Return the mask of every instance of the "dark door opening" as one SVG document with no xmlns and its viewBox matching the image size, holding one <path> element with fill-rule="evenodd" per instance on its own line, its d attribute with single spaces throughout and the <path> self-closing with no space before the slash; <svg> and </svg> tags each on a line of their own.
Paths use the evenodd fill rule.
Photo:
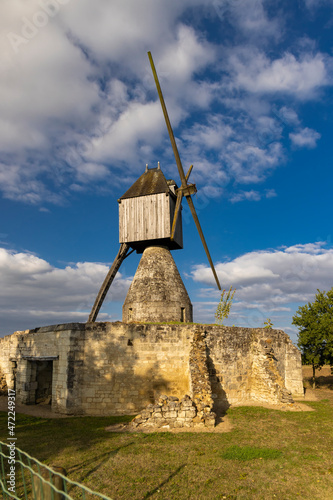
<svg viewBox="0 0 333 500">
<path fill-rule="evenodd" d="M 35 403 L 37 404 L 41 403 L 46 404 L 51 404 L 52 400 L 52 379 L 53 365 L 53 361 L 48 360 L 46 361 L 36 361 L 36 380 L 37 384 L 35 396 Z"/>
</svg>

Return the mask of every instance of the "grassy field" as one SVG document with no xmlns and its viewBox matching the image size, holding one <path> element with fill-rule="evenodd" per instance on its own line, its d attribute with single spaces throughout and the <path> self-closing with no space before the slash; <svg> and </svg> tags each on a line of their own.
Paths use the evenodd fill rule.
<svg viewBox="0 0 333 500">
<path fill-rule="evenodd" d="M 234 429 L 227 433 L 117 433 L 105 431 L 105 427 L 120 421 L 128 421 L 131 417 L 89 417 L 54 419 L 37 418 L 18 414 L 16 433 L 18 446 L 43 462 L 62 466 L 67 469 L 69 477 L 115 499 L 233 499 L 333 499 L 333 391 L 326 387 L 315 391 L 317 401 L 306 402 L 314 411 L 286 412 L 258 407 L 246 407 L 230 408 L 227 413 Z M 7 437 L 7 416 L 5 412 L 0 412 L 0 435 L 3 440 Z"/>
</svg>

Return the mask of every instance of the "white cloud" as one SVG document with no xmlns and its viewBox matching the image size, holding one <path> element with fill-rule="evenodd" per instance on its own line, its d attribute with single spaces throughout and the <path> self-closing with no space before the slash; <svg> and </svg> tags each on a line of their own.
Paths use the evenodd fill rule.
<svg viewBox="0 0 333 500">
<path fill-rule="evenodd" d="M 237 326 L 260 327 L 268 317 L 272 319 L 275 327 L 284 329 L 293 334 L 294 341 L 296 329 L 291 328 L 292 318 L 299 306 L 309 301 L 313 301 L 318 289 L 326 291 L 332 289 L 333 255 L 333 248 L 327 249 L 324 241 L 315 243 L 300 244 L 275 250 L 254 251 L 243 255 L 229 262 L 217 264 L 215 267 L 223 288 L 228 289 L 232 285 L 236 292 L 227 324 L 236 324 Z M 216 289 L 211 269 L 204 265 L 194 266 L 192 274 L 194 280 L 212 287 L 202 289 L 199 295 L 201 299 L 195 312 L 196 320 L 212 322 L 214 317 L 220 294 Z"/>
<path fill-rule="evenodd" d="M 311 10 L 314 10 L 319 8 L 324 5 L 333 5 L 333 0 L 304 0 L 304 2 L 307 8 Z"/>
<path fill-rule="evenodd" d="M 277 112 L 277 116 L 278 116 L 280 120 L 288 125 L 299 125 L 299 119 L 297 114 L 295 110 L 287 106 L 282 106 Z"/>
<path fill-rule="evenodd" d="M 195 124 L 181 135 L 180 150 L 184 151 L 182 158 L 185 164 L 194 164 L 197 182 L 206 185 L 214 185 L 220 188 L 225 187 L 228 181 L 234 180 L 238 183 L 257 183 L 266 179 L 274 169 L 285 161 L 285 153 L 279 140 L 281 135 L 281 126 L 277 119 L 261 114 L 255 118 L 242 114 L 240 118 L 226 117 L 215 113 L 210 116 L 206 122 Z M 210 161 L 211 154 L 217 155 L 219 161 Z M 257 193 L 260 197 L 264 195 Z"/>
<path fill-rule="evenodd" d="M 286 53 L 280 58 L 271 61 L 262 51 L 246 48 L 242 48 L 231 53 L 229 60 L 230 68 L 234 75 L 234 84 L 239 88 L 255 93 L 281 93 L 293 95 L 295 98 L 304 99 L 313 97 L 317 90 L 324 86 L 332 83 L 329 78 L 327 68 L 328 64 L 327 57 L 320 53 L 313 55 L 305 52 L 298 59 L 291 53 Z"/>
<path fill-rule="evenodd" d="M 216 264 L 216 270 L 223 286 L 227 288 L 231 285 L 238 289 L 238 297 L 247 301 L 256 300 L 284 303 L 306 300 L 318 289 L 330 289 L 332 285 L 330 276 L 333 269 L 333 249 L 326 249 L 323 242 L 318 242 L 305 245 L 301 244 L 276 250 L 255 251 L 243 255 L 230 262 Z M 195 281 L 210 284 L 214 284 L 214 279 L 211 275 L 211 270 L 203 265 L 195 267 L 192 274 Z"/>
<path fill-rule="evenodd" d="M 0 90 L 2 97 L 0 105 L 0 150 L 4 154 L 1 188 L 6 197 L 30 203 L 60 202 L 70 185 L 87 189 L 92 182 L 110 181 L 109 171 L 104 164 L 112 162 L 117 169 L 123 162 L 132 163 L 134 172 L 138 169 L 137 157 L 152 156 L 152 151 L 164 142 L 165 128 L 147 57 L 147 50 L 153 48 L 169 102 L 169 110 L 175 126 L 186 114 L 184 107 L 193 103 L 200 107 L 206 107 L 212 98 L 210 84 L 192 81 L 193 75 L 215 59 L 214 48 L 191 27 L 182 23 L 179 18 L 186 9 L 199 7 L 206 4 L 206 0 L 171 1 L 167 4 L 161 0 L 143 0 L 140 4 L 131 0 L 102 2 L 93 5 L 87 0 L 81 0 L 79 4 L 72 0 L 32 1 L 13 0 L 1 4 L 0 24 L 4 34 L 0 39 Z M 57 196 L 51 196 L 46 186 L 46 178 L 57 183 Z M 151 158 L 142 158 L 142 165 Z M 155 102 L 150 102 L 152 90 Z M 181 99 L 185 106 L 178 106 Z"/>
<path fill-rule="evenodd" d="M 265 9 L 263 0 L 252 0 L 249 2 L 246 0 L 214 0 L 213 5 L 217 14 L 222 21 L 227 20 L 237 27 L 242 34 L 248 37 L 262 38 L 263 37 L 274 37 L 279 38 L 281 35 L 281 20 L 277 18 L 270 20 Z"/>
<path fill-rule="evenodd" d="M 216 58 L 214 46 L 210 44 L 204 39 L 199 39 L 192 27 L 180 24 L 177 30 L 177 37 L 172 44 L 170 44 L 164 52 L 159 63 L 162 73 L 169 76 L 173 86 L 183 85 L 189 82 L 193 74 L 199 71 L 207 66 L 207 64 L 212 63 Z M 186 94 L 187 90 L 183 93 Z"/>
<path fill-rule="evenodd" d="M 232 127 L 227 123 L 222 116 L 217 115 L 213 115 L 208 118 L 208 123 L 204 124 L 202 123 L 194 124 L 192 128 L 182 134 L 182 139 L 184 140 L 193 147 L 195 146 L 198 150 L 204 147 L 211 150 L 211 149 L 219 151 L 222 147 L 234 134 Z"/>
<path fill-rule="evenodd" d="M 263 197 L 266 198 L 272 198 L 277 196 L 277 195 L 274 189 L 267 189 L 264 193 L 260 193 L 260 192 L 254 190 L 246 191 L 241 191 L 231 196 L 230 201 L 233 203 L 243 201 L 260 201 Z"/>
<path fill-rule="evenodd" d="M 233 203 L 242 201 L 246 200 L 249 201 L 260 201 L 261 199 L 261 194 L 257 191 L 252 190 L 250 191 L 244 191 L 234 194 L 231 198 L 231 202 Z"/>
<path fill-rule="evenodd" d="M 165 127 L 159 102 L 149 103 L 141 103 L 131 102 L 127 108 L 111 126 L 104 136 L 92 149 L 86 156 L 87 160 L 106 162 L 116 160 L 136 160 L 138 142 L 143 140 L 149 135 L 151 139 L 151 145 L 156 145 L 160 139 Z M 145 159 L 142 159 L 142 164 L 146 163 Z"/>
<path fill-rule="evenodd" d="M 273 189 L 266 189 L 265 192 L 265 197 L 269 199 L 269 198 L 273 198 L 277 196 L 277 194 L 275 190 Z"/>
<path fill-rule="evenodd" d="M 97 294 L 98 290 L 108 271 L 108 267 L 103 264 L 88 262 L 79 263 L 60 268 L 52 266 L 45 260 L 26 252 L 19 253 L 0 248 L 0 272 L 2 285 L 0 291 L 0 314 L 2 318 L 1 333 L 10 333 L 16 329 L 41 326 L 55 322 L 86 321 Z M 124 299 L 131 281 L 118 273 L 107 296 L 106 302 L 113 300 L 119 301 Z M 100 319 L 110 318 L 107 314 L 101 314 Z"/>
<path fill-rule="evenodd" d="M 229 175 L 240 183 L 255 183 L 260 182 L 266 178 L 269 173 L 273 171 L 276 167 L 284 161 L 284 153 L 281 143 L 274 142 L 265 147 L 261 147 L 241 141 L 238 142 L 230 141 L 226 148 L 221 154 L 221 160 L 227 164 Z"/>
<path fill-rule="evenodd" d="M 303 47 L 300 57 L 287 53 L 272 60 L 263 50 L 263 38 L 267 41 L 267 54 L 274 42 L 285 35 L 280 15 L 271 16 L 264 0 L 215 0 L 185 0 L 99 1 L 92 4 L 90 0 L 30 0 L 3 1 L 0 8 L 0 26 L 4 35 L 0 39 L 0 90 L 1 94 L 0 113 L 1 188 L 5 197 L 28 203 L 61 203 L 71 190 L 79 191 L 121 184 L 124 180 L 122 173 L 126 163 L 129 177 L 139 174 L 144 164 L 162 159 L 171 173 L 174 163 L 146 52 L 152 49 L 172 123 L 185 152 L 184 160 L 194 163 L 203 187 L 213 192 L 215 179 L 221 179 L 215 194 L 219 194 L 228 180 L 245 183 L 257 183 L 265 179 L 286 158 L 281 143 L 284 124 L 301 127 L 296 113 L 288 103 L 276 113 L 268 98 L 277 94 L 291 96 L 296 99 L 316 97 L 317 90 L 330 83 L 329 71 L 330 57 Z M 215 16 L 233 26 L 235 32 L 234 45 L 227 47 L 210 42 L 210 35 L 203 30 L 202 18 Z M 304 147 L 311 147 L 311 138 L 298 131 L 290 137 L 297 146 L 303 137 Z M 203 175 L 208 168 L 211 175 Z M 222 117 L 221 102 L 225 107 Z"/>
<path fill-rule="evenodd" d="M 62 204 L 62 198 L 58 194 L 47 189 L 44 183 L 36 179 L 42 172 L 46 170 L 46 166 L 40 166 L 33 163 L 24 166 L 0 163 L 0 184 L 4 192 L 4 197 L 12 200 L 25 202 L 31 204 L 38 204 L 45 200 L 55 204 Z"/>
<path fill-rule="evenodd" d="M 321 134 L 312 129 L 311 129 L 307 127 L 299 131 L 300 132 L 290 133 L 289 136 L 293 144 L 294 145 L 298 147 L 315 148 L 317 145 L 317 141 L 321 138 Z"/>
<path fill-rule="evenodd" d="M 284 247 L 284 251 L 288 253 L 303 253 L 311 255 L 317 255 L 325 253 L 323 249 L 324 244 L 326 243 L 324 241 L 320 241 L 315 243 L 299 244 L 288 247 Z"/>
</svg>

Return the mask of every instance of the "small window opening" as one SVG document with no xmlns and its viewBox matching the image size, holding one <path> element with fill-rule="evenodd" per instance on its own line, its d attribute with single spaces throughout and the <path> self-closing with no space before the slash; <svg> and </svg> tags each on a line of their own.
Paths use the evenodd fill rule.
<svg viewBox="0 0 333 500">
<path fill-rule="evenodd" d="M 128 310 L 128 320 L 131 321 L 133 317 L 133 310 L 134 309 L 130 308 Z"/>
<path fill-rule="evenodd" d="M 181 322 L 185 322 L 185 308 L 183 307 L 181 307 Z"/>
</svg>

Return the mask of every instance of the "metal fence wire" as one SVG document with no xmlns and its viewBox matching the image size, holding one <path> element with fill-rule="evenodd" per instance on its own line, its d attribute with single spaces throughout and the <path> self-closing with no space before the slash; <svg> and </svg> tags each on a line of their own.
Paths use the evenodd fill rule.
<svg viewBox="0 0 333 500">
<path fill-rule="evenodd" d="M 0 485 L 4 500 L 15 499 L 20 500 L 24 499 L 29 500 L 96 500 L 100 499 L 107 500 L 113 500 L 109 497 L 93 491 L 89 488 L 79 483 L 69 479 L 59 471 L 60 467 L 56 467 L 52 468 L 40 462 L 15 446 L 15 458 L 8 444 L 0 441 Z M 15 481 L 11 480 L 15 472 Z"/>
</svg>

